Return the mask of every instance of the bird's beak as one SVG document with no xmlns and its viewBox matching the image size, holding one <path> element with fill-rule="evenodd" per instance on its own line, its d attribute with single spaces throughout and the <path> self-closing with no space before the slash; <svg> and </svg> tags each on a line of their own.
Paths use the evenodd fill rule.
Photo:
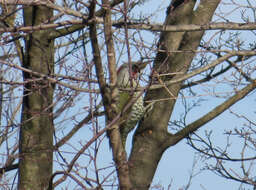
<svg viewBox="0 0 256 190">
<path fill-rule="evenodd" d="M 147 61 L 145 62 L 139 62 L 138 61 L 137 66 L 140 72 L 141 71 L 151 62 L 149 61 Z"/>
</svg>

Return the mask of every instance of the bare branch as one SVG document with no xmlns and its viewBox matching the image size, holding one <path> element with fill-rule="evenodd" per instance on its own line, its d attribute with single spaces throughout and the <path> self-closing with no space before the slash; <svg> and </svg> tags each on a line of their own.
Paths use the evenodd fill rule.
<svg viewBox="0 0 256 190">
<path fill-rule="evenodd" d="M 230 98 L 209 112 L 205 115 L 198 119 L 192 123 L 188 125 L 183 129 L 175 134 L 175 138 L 168 141 L 167 144 L 172 145 L 176 144 L 177 143 L 184 138 L 201 127 L 208 122 L 215 118 L 226 110 L 237 102 L 242 99 L 248 94 L 256 88 L 256 80 L 253 81 L 253 82 L 245 87 L 234 95 Z"/>
<path fill-rule="evenodd" d="M 5 62 L 7 61 L 0 60 L 0 63 L 4 64 L 9 66 L 20 70 L 24 72 L 32 74 L 38 77 L 41 77 L 43 81 L 44 80 L 47 80 L 52 83 L 58 84 L 65 87 L 78 91 L 92 93 L 92 92 L 95 93 L 99 93 L 99 91 L 97 90 L 92 90 L 80 88 L 66 83 L 61 82 L 58 80 L 54 78 L 53 78 L 50 76 L 37 72 L 31 70 L 17 65 L 16 64 Z"/>
<path fill-rule="evenodd" d="M 107 0 L 102 0 L 103 6 L 105 9 L 104 24 L 105 44 L 107 48 L 108 67 L 110 78 L 110 105 L 104 105 L 107 109 L 107 117 L 108 122 L 112 120 L 118 112 L 118 107 L 117 105 L 119 92 L 117 86 L 117 78 L 115 52 L 113 39 L 112 24 L 111 15 L 110 2 Z M 120 189 L 125 190 L 130 190 L 132 186 L 131 184 L 129 172 L 129 167 L 127 161 L 126 153 L 125 151 L 125 147 L 122 146 L 122 142 L 118 124 L 112 128 L 112 129 L 108 131 L 108 134 L 110 141 L 118 175 Z"/>
<path fill-rule="evenodd" d="M 155 23 L 148 23 L 132 22 L 128 22 L 127 25 L 128 28 L 131 29 L 147 30 L 152 31 L 156 31 L 175 32 L 194 31 L 213 30 L 255 30 L 256 28 L 256 23 L 249 22 L 247 23 L 238 23 L 230 22 L 210 23 L 202 25 L 196 24 L 188 24 L 170 25 L 166 25 Z M 122 28 L 126 26 L 125 25 L 124 21 L 120 21 L 122 22 L 116 22 L 112 25 L 118 28 Z"/>
<path fill-rule="evenodd" d="M 124 28 L 142 30 L 155 31 L 176 32 L 193 31 L 216 30 L 256 30 L 256 23 L 229 23 L 225 22 L 219 23 L 211 23 L 204 25 L 188 24 L 174 25 L 152 24 L 148 23 L 128 22 L 126 27 L 123 20 L 121 23 L 120 21 L 113 21 L 112 26 L 119 28 Z M 0 33 L 9 32 L 30 32 L 38 30 L 46 30 L 52 28 L 56 28 L 65 26 L 67 27 L 55 32 L 62 36 L 75 31 L 79 29 L 73 30 L 67 26 L 74 25 L 82 25 L 80 26 L 76 26 L 80 29 L 92 22 L 96 22 L 98 24 L 103 24 L 103 19 L 99 17 L 96 17 L 92 20 L 88 20 L 88 16 L 73 13 L 72 14 L 84 19 L 80 20 L 76 19 L 69 20 L 56 23 L 47 24 L 43 24 L 36 26 L 26 26 L 6 27 L 0 28 Z M 54 37 L 60 37 L 59 35 Z"/>
</svg>

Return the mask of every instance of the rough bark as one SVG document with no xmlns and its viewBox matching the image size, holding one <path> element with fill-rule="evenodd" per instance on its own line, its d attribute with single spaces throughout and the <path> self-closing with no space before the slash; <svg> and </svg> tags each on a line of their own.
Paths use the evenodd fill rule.
<svg viewBox="0 0 256 190">
<path fill-rule="evenodd" d="M 30 73 L 23 72 L 24 80 L 34 80 L 30 83 L 27 83 L 24 87 L 22 117 L 22 124 L 20 128 L 20 133 L 19 142 L 20 146 L 19 163 L 19 171 L 18 188 L 21 190 L 37 190 L 47 189 L 52 172 L 53 140 L 53 120 L 52 109 L 54 85 L 47 80 L 34 75 Z M 25 51 L 23 59 L 23 66 L 34 71 L 47 75 L 50 75 L 54 73 L 54 42 L 48 39 L 49 31 L 40 31 L 34 32 L 28 35 L 25 40 Z M 39 24 L 42 22 L 46 22 L 53 14 L 53 10 L 39 6 L 24 8 L 24 20 L 25 26 L 31 26 Z"/>
<path fill-rule="evenodd" d="M 116 62 L 114 45 L 112 28 L 111 13 L 111 6 L 109 0 L 102 0 L 103 6 L 105 9 L 105 15 L 103 19 L 104 21 L 104 30 L 105 42 L 107 50 L 108 67 L 110 78 L 109 87 L 110 85 L 110 98 L 111 100 L 109 105 L 104 105 L 107 109 L 107 123 L 113 121 L 118 114 L 118 104 L 119 100 L 118 96 L 119 92 L 117 86 L 117 81 Z M 129 171 L 128 167 L 126 154 L 125 149 L 122 145 L 121 137 L 119 129 L 120 125 L 113 125 L 111 129 L 108 132 L 108 134 L 112 150 L 114 160 L 116 164 L 116 169 L 118 174 L 119 184 L 121 190 L 131 190 L 131 184 L 129 176 Z"/>
<path fill-rule="evenodd" d="M 114 47 L 114 43 L 112 37 L 112 26 L 111 15 L 110 2 L 107 0 L 102 0 L 103 6 L 105 10 L 104 23 L 104 31 L 105 43 L 107 50 L 108 68 L 110 75 L 110 81 L 108 86 L 105 80 L 99 46 L 98 43 L 96 25 L 95 23 L 90 24 L 90 35 L 93 52 L 95 67 L 98 80 L 105 110 L 106 110 L 106 121 L 108 125 L 113 124 L 107 132 L 112 150 L 113 156 L 116 166 L 117 174 L 118 172 L 119 185 L 122 190 L 127 190 L 131 189 L 131 183 L 129 177 L 129 171 L 127 161 L 126 153 L 122 143 L 119 128 L 118 122 L 114 122 L 120 117 L 120 113 L 118 113 L 118 94 L 119 92 L 116 84 L 117 82 L 116 64 Z M 95 5 L 91 4 L 90 17 L 94 17 L 95 15 L 94 11 Z"/>
<path fill-rule="evenodd" d="M 168 92 L 165 88 L 148 91 L 145 98 L 147 100 L 170 99 L 163 101 L 159 101 L 154 104 L 154 108 L 140 124 L 135 134 L 133 141 L 133 148 L 129 159 L 130 169 L 130 175 L 134 189 L 147 189 L 150 185 L 159 162 L 163 153 L 168 147 L 164 142 L 175 136 L 167 132 L 168 123 L 179 92 L 181 88 L 182 82 L 179 83 L 173 84 L 168 86 Z M 154 70 L 161 74 L 166 73 L 175 73 L 177 72 L 186 73 L 194 57 L 194 53 L 177 53 L 171 52 L 177 50 L 196 50 L 205 31 L 199 31 L 197 32 L 162 32 L 159 42 L 159 51 L 155 59 L 154 66 Z M 178 7 L 167 15 L 165 23 L 167 25 L 192 24 L 204 24 L 209 23 L 220 1 L 221 0 L 215 0 L 209 1 L 205 0 L 201 1 L 200 5 L 196 11 L 193 11 L 195 1 L 190 0 Z M 180 75 L 161 78 L 163 81 L 170 80 L 170 77 L 174 79 L 180 77 Z"/>
</svg>

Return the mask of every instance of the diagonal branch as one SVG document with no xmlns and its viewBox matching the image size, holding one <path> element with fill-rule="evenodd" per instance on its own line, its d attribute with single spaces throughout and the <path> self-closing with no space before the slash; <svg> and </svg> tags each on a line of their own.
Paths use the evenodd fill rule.
<svg viewBox="0 0 256 190">
<path fill-rule="evenodd" d="M 170 138 L 170 140 L 167 140 L 166 143 L 167 146 L 171 146 L 177 143 L 181 140 L 201 127 L 208 122 L 215 118 L 219 115 L 225 111 L 237 102 L 242 99 L 248 94 L 253 91 L 256 87 L 256 80 L 254 80 L 254 81 L 245 87 L 227 100 L 220 105 L 211 110 L 210 112 L 198 119 L 192 123 L 188 125 L 183 129 L 178 132 L 174 135 L 174 138 Z"/>
<path fill-rule="evenodd" d="M 92 113 L 90 113 L 81 121 L 74 127 L 72 129 L 69 133 L 55 144 L 54 149 L 57 149 L 66 143 L 69 139 L 73 137 L 74 134 L 86 124 L 90 122 L 93 117 L 96 117 L 101 116 L 105 113 L 103 112 L 98 112 L 98 110 L 96 110 Z"/>
<path fill-rule="evenodd" d="M 66 27 L 62 29 L 57 30 L 53 33 L 51 34 L 51 38 L 53 39 L 63 36 L 70 34 L 83 28 L 84 28 L 84 24 L 85 24 L 83 20 L 83 25 L 73 25 L 69 27 Z M 99 10 L 95 12 L 95 16 L 94 19 L 101 17 L 104 15 L 104 8 L 103 8 L 99 9 Z M 110 4 L 111 7 L 113 7 L 121 3 L 124 0 L 112 0 Z"/>
<path fill-rule="evenodd" d="M 165 85 L 169 85 L 178 83 L 186 80 L 196 75 L 206 71 L 214 67 L 215 67 L 225 61 L 234 56 L 252 56 L 256 55 L 256 51 L 230 51 L 225 55 L 223 56 L 218 59 L 217 59 L 211 63 L 205 66 L 195 70 L 182 76 L 175 79 L 170 80 L 164 83 Z M 161 84 L 159 85 L 153 85 L 151 88 L 150 86 L 151 91 L 152 89 L 156 89 L 163 88 L 163 85 Z"/>
<path fill-rule="evenodd" d="M 229 71 L 230 67 L 231 68 L 233 67 L 230 65 L 228 66 L 227 66 L 223 69 L 222 69 L 219 71 L 213 74 L 206 75 L 205 77 L 196 81 L 191 81 L 186 84 L 183 84 L 181 88 L 181 89 L 190 88 L 193 86 L 195 86 L 199 84 L 204 84 L 202 83 L 208 82 L 213 79 L 228 71 Z"/>
<path fill-rule="evenodd" d="M 56 79 L 49 75 L 44 74 L 34 71 L 30 69 L 25 68 L 21 66 L 11 63 L 1 60 L 0 59 L 0 63 L 6 65 L 7 65 L 16 69 L 23 71 L 25 73 L 29 73 L 33 75 L 38 77 L 38 80 L 47 80 L 52 83 L 54 84 L 58 84 L 58 85 L 66 87 L 76 91 L 92 93 L 99 93 L 99 91 L 97 90 L 91 90 L 78 87 L 62 82 L 57 79 Z M 0 79 L 0 83 L 4 83 L 1 81 Z"/>
</svg>

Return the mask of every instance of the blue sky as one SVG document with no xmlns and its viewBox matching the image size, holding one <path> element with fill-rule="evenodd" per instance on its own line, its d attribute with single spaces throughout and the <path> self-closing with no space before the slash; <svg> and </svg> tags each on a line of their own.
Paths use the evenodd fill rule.
<svg viewBox="0 0 256 190">
<path fill-rule="evenodd" d="M 157 184 L 163 185 L 164 189 L 168 189 L 168 185 L 171 184 L 170 189 L 173 190 L 182 190 L 187 183 L 192 169 L 193 162 L 198 161 L 193 172 L 196 174 L 205 166 L 206 162 L 198 157 L 194 150 L 188 145 L 186 140 L 186 138 L 173 147 L 170 147 L 164 154 L 160 162 L 152 184 L 153 189 L 162 189 Z M 201 129 L 196 132 L 204 137 L 206 130 L 213 131 L 212 137 L 216 146 L 220 146 L 220 147 L 226 143 L 226 139 L 223 135 L 226 129 L 233 129 L 236 127 L 240 127 L 243 125 L 243 121 L 239 120 L 227 111 L 207 124 Z M 209 171 L 202 171 L 192 179 L 192 183 L 189 189 L 193 190 L 208 189 L 206 190 L 225 189 L 238 189 L 240 184 L 217 176 Z M 146 3 L 140 7 L 136 8 L 131 14 L 135 17 L 141 13 L 149 15 L 154 12 L 151 22 L 163 22 L 166 8 L 169 2 L 165 1 L 146 1 Z M 206 101 L 201 102 L 201 106 L 197 107 L 191 111 L 185 121 L 189 123 L 195 120 L 225 100 L 222 98 L 215 98 L 209 94 L 201 97 L 190 98 L 189 101 L 195 101 L 202 98 Z M 72 152 L 91 138 L 92 134 L 88 132 L 87 125 L 77 133 L 69 143 L 71 145 L 65 145 L 60 149 Z M 245 99 L 233 106 L 232 106 L 231 110 L 235 110 L 242 114 L 247 114 L 252 120 L 255 116 L 253 106 L 248 108 L 248 105 L 252 105 L 256 102 L 252 94 Z M 97 161 L 98 168 L 103 168 L 108 166 L 113 162 L 108 144 L 107 139 L 105 138 L 98 154 Z M 176 104 L 174 113 L 172 116 L 171 120 L 179 119 L 184 110 L 181 99 L 179 99 Z M 235 138 L 232 141 L 232 146 L 231 151 L 238 157 L 241 150 L 241 142 Z M 241 10 L 236 9 L 227 17 L 234 21 L 241 22 L 240 18 Z M 218 92 L 230 92 L 233 90 L 229 87 L 224 85 L 215 85 Z M 143 32 L 143 36 L 147 42 L 152 42 L 152 35 L 148 32 Z M 114 167 L 112 167 L 101 171 L 102 178 L 112 171 L 114 171 Z M 237 7 L 228 5 L 221 8 L 224 12 L 232 10 Z M 78 107 L 74 107 L 75 110 L 82 109 L 83 105 L 89 103 L 84 100 L 82 100 Z M 78 162 L 86 165 L 87 156 L 85 155 L 80 158 Z M 205 40 L 210 39 L 212 35 L 214 35 L 216 31 L 210 31 L 205 36 Z M 251 36 L 246 33 L 246 35 L 240 35 L 245 40 L 250 41 Z M 92 164 L 88 169 L 91 177 L 94 176 Z M 100 119 L 100 124 L 101 128 L 104 127 L 104 119 Z M 201 87 L 198 87 L 198 95 L 206 93 L 200 90 Z M 239 173 L 239 167 L 233 164 L 228 167 L 235 167 Z M 132 50 L 133 58 L 136 58 L 136 51 Z M 67 132 L 70 128 L 66 126 L 62 126 Z M 75 188 L 71 182 L 68 188 Z M 127 60 L 126 55 L 122 56 L 122 60 Z M 66 154 L 67 158 L 72 158 L 71 154 Z M 216 21 L 221 21 L 219 18 L 215 17 Z M 206 163 L 216 163 L 212 160 Z M 238 3 L 245 4 L 242 0 Z M 127 148 L 129 153 L 129 142 Z M 130 133 L 130 141 L 132 135 Z M 60 185 L 57 189 L 61 189 Z M 227 0 L 225 2 L 231 2 Z M 67 186 L 68 182 L 65 183 Z"/>
<path fill-rule="evenodd" d="M 154 185 L 161 184 L 166 190 L 171 182 L 170 190 L 182 190 L 189 180 L 189 176 L 194 162 L 198 161 L 195 168 L 195 174 L 199 172 L 205 165 L 206 161 L 200 159 L 193 149 L 187 144 L 187 140 L 185 139 L 173 147 L 170 147 L 164 154 L 160 162 L 152 184 L 156 189 L 162 189 Z M 204 137 L 206 130 L 213 131 L 212 137 L 216 146 L 222 147 L 226 142 L 226 138 L 222 134 L 229 129 L 239 128 L 244 125 L 245 121 L 237 118 L 228 110 L 217 118 L 207 124 L 196 132 Z M 56 125 L 58 128 L 57 134 L 61 136 L 69 131 L 87 112 L 85 107 L 89 106 L 88 95 L 83 93 L 77 97 L 77 104 L 63 113 L 59 119 L 55 120 Z M 235 182 L 224 179 L 208 171 L 202 171 L 193 178 L 190 190 L 196 190 L 205 189 L 209 190 L 222 189 L 239 189 L 240 184 Z M 216 98 L 204 92 L 200 86 L 196 90 L 199 95 L 207 94 L 201 97 L 191 97 L 188 99 L 190 102 L 199 100 L 199 98 L 203 98 L 204 100 L 199 107 L 194 108 L 187 116 L 186 121 L 188 123 L 192 122 L 225 100 L 222 98 Z M 152 14 L 150 22 L 157 22 L 162 23 L 164 20 L 166 8 L 170 2 L 165 0 L 153 1 L 146 1 L 144 5 L 135 9 L 131 14 L 135 17 L 141 13 L 148 15 Z M 86 125 L 65 145 L 61 149 L 66 159 L 71 160 L 75 152 L 93 136 L 93 127 L 90 125 Z M 231 107 L 231 110 L 247 116 L 251 119 L 255 119 L 255 97 L 252 92 L 248 97 Z M 103 141 L 97 157 L 97 168 L 105 168 L 113 163 L 111 155 L 111 151 L 108 146 L 108 139 L 101 137 Z M 80 170 L 87 171 L 92 178 L 95 178 L 94 173 L 93 163 L 88 163 L 90 156 L 93 155 L 93 149 L 91 148 L 85 152 L 77 162 L 85 168 Z M 231 12 L 226 18 L 235 22 L 240 22 L 241 9 L 236 9 L 236 6 L 225 5 L 218 9 L 224 12 Z M 237 137 L 231 139 L 232 146 L 230 149 L 233 155 L 239 157 L 243 143 Z M 176 104 L 174 112 L 170 121 L 178 120 L 184 112 L 184 108 L 182 104 L 182 100 L 180 97 Z M 255 36 L 248 32 L 242 32 L 240 39 L 246 41 L 246 43 L 255 41 Z M 231 87 L 227 85 L 218 85 L 218 83 L 212 83 L 216 86 L 216 90 L 220 92 L 232 91 Z M 62 189 L 66 184 L 71 189 L 77 189 L 71 179 L 66 182 L 56 188 L 58 190 Z M 100 171 L 102 180 L 108 174 L 114 171 L 114 166 Z M 152 43 L 152 34 L 149 32 L 143 32 L 143 36 L 148 43 Z M 214 35 L 216 31 L 210 31 L 205 36 L 204 40 L 210 39 Z M 83 63 L 73 62 L 71 59 L 70 63 L 77 68 L 82 68 Z M 103 129 L 105 125 L 103 117 L 99 121 L 99 128 Z M 232 164 L 228 168 L 234 167 L 238 173 L 240 169 L 238 164 Z M 136 50 L 132 49 L 133 58 L 139 59 L 139 55 L 136 54 Z M 54 170 L 63 169 L 60 164 L 55 164 Z M 235 2 L 246 5 L 246 0 L 236 0 Z M 82 50 L 78 51 L 76 57 L 81 56 Z M 127 60 L 127 56 L 123 55 L 121 61 Z M 224 3 L 233 3 L 229 0 L 223 0 Z M 247 14 L 252 18 L 252 12 L 248 11 Z M 65 118 L 67 120 L 62 123 L 57 123 Z M 221 22 L 218 16 L 213 19 Z M 88 53 L 92 52 L 88 45 Z M 213 163 L 216 161 L 210 161 L 206 163 Z M 58 162 L 63 162 L 59 157 Z M 131 141 L 132 134 L 129 137 Z M 70 116 L 76 115 L 75 118 Z M 127 148 L 129 150 L 129 142 Z"/>
</svg>

